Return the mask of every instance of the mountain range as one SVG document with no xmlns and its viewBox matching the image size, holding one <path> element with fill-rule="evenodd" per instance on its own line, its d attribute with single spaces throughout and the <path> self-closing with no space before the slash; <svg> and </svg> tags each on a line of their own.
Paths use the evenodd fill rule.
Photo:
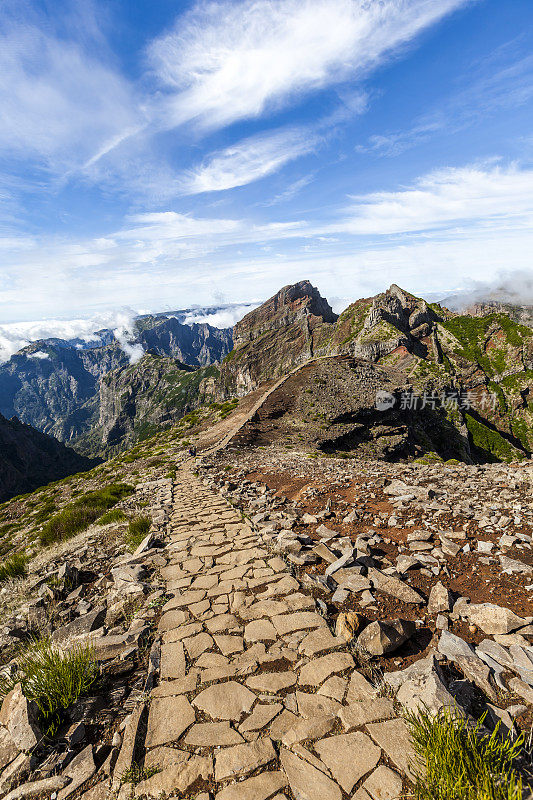
<svg viewBox="0 0 533 800">
<path fill-rule="evenodd" d="M 318 450 L 373 454 L 388 459 L 420 457 L 443 459 L 454 458 L 469 462 L 521 459 L 533 451 L 533 322 L 526 309 L 498 303 L 477 304 L 461 314 L 421 299 L 395 285 L 374 297 L 359 299 L 338 315 L 308 280 L 284 287 L 231 328 L 217 328 L 205 323 L 183 324 L 177 312 L 171 316 L 151 315 L 138 318 L 125 347 L 110 331 L 99 331 L 100 344 L 51 339 L 30 343 L 0 367 L 0 413 L 7 419 L 14 417 L 40 431 L 53 436 L 87 456 L 110 456 L 173 424 L 199 406 L 240 397 L 309 363 L 309 367 L 288 381 L 293 393 L 273 411 L 280 432 L 290 441 L 297 430 L 298 441 Z M 381 391 L 389 395 L 389 409 L 376 408 L 376 397 Z M 265 436 L 259 424 L 255 436 Z"/>
</svg>

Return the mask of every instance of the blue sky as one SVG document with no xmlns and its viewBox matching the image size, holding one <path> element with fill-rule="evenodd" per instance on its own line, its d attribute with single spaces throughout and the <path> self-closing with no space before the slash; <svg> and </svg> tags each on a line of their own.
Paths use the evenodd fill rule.
<svg viewBox="0 0 533 800">
<path fill-rule="evenodd" d="M 529 0 L 259 0 L 190 3 L 165 0 L 131 0 L 31 2 L 4 0 L 0 10 L 0 323 L 109 314 L 126 306 L 138 311 L 264 299 L 286 283 L 309 277 L 339 308 L 358 297 L 371 295 L 395 282 L 416 293 L 433 295 L 531 272 L 533 192 L 532 188 L 533 6 Z"/>
</svg>

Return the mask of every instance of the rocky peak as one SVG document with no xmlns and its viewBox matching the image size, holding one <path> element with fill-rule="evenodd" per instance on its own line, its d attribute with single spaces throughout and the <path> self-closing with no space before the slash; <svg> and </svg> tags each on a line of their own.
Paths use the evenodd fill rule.
<svg viewBox="0 0 533 800">
<path fill-rule="evenodd" d="M 234 346 L 242 345 L 257 338 L 267 331 L 277 330 L 288 326 L 298 320 L 308 317 L 311 326 L 322 323 L 334 323 L 337 318 L 327 300 L 321 296 L 320 291 L 306 279 L 297 283 L 285 286 L 272 297 L 256 309 L 247 314 L 234 328 Z"/>
</svg>

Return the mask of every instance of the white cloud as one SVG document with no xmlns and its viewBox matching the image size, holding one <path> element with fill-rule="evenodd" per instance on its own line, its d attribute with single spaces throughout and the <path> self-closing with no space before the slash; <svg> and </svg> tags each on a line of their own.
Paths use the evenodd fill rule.
<svg viewBox="0 0 533 800">
<path fill-rule="evenodd" d="M 464 224 L 474 224 L 493 227 L 496 223 L 501 227 L 522 227 L 531 222 L 533 211 L 533 169 L 521 169 L 517 166 L 503 167 L 496 166 L 484 167 L 475 165 L 461 168 L 445 168 L 422 177 L 410 187 L 396 191 L 378 192 L 356 197 L 347 219 L 334 229 L 354 234 L 383 236 L 392 234 L 438 230 Z"/>
<path fill-rule="evenodd" d="M 193 194 L 225 190 L 245 185 L 273 173 L 292 160 L 314 151 L 319 143 L 318 137 L 308 130 L 293 127 L 247 138 L 235 145 L 213 155 L 202 165 L 188 172 L 182 180 L 182 190 L 184 194 Z"/>
<path fill-rule="evenodd" d="M 184 324 L 202 323 L 206 323 L 214 327 L 223 328 L 232 327 L 250 311 L 258 306 L 260 302 L 243 304 L 213 312 L 205 311 L 192 311 L 184 320 Z"/>
<path fill-rule="evenodd" d="M 0 149 L 13 157 L 34 159 L 37 165 L 60 172 L 78 168 L 113 145 L 121 137 L 141 124 L 140 111 L 136 108 L 131 88 L 115 69 L 93 53 L 89 47 L 54 35 L 50 25 L 30 24 L 24 21 L 15 22 L 7 13 L 0 18 Z"/>
<path fill-rule="evenodd" d="M 40 360 L 50 360 L 50 356 L 48 353 L 41 351 L 36 351 L 30 354 L 29 353 L 29 357 L 34 358 L 36 358 Z"/>
<path fill-rule="evenodd" d="M 307 93 L 362 76 L 445 15 L 463 5 L 470 0 L 316 0 L 242 0 L 238 2 L 202 2 L 178 19 L 173 30 L 153 41 L 148 50 L 148 57 L 156 78 L 166 93 L 166 101 L 160 110 L 160 124 L 171 127 L 195 120 L 203 128 L 221 127 L 240 119 L 253 118 L 281 107 L 300 94 Z"/>
</svg>

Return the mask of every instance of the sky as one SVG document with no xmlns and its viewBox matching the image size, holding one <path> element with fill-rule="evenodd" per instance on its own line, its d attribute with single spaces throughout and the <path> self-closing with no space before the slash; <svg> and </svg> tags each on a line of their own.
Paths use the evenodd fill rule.
<svg viewBox="0 0 533 800">
<path fill-rule="evenodd" d="M 127 309 L 143 312 L 227 303 L 247 304 L 267 298 L 283 285 L 307 278 L 340 310 L 355 298 L 375 294 L 394 282 L 415 293 L 433 297 L 509 278 L 531 276 L 533 245 L 533 5 L 530 0 L 226 0 L 182 3 L 178 0 L 33 0 L 3 0 L 0 9 L 0 325 L 48 320 L 50 332 L 71 321 L 104 320 Z"/>
</svg>

